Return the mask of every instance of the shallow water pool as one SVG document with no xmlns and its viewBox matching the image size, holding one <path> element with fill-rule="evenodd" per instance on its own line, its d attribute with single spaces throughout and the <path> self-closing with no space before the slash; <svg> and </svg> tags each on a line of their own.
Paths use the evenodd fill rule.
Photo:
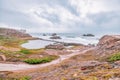
<svg viewBox="0 0 120 80">
<path fill-rule="evenodd" d="M 48 45 L 51 44 L 55 43 L 53 42 L 40 40 L 29 40 L 28 43 L 25 43 L 21 45 L 23 48 L 30 49 L 38 49 L 43 48 Z"/>
</svg>

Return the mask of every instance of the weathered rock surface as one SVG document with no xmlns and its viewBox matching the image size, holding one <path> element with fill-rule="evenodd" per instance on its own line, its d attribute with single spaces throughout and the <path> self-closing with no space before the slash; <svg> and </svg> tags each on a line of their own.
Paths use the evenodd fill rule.
<svg viewBox="0 0 120 80">
<path fill-rule="evenodd" d="M 102 37 L 99 41 L 98 45 L 97 46 L 96 53 L 101 55 L 104 56 L 108 54 L 112 54 L 120 51 L 120 35 L 106 35 Z"/>
<path fill-rule="evenodd" d="M 61 50 L 65 48 L 63 44 L 51 44 L 45 47 L 47 49 L 56 49 Z"/>
<path fill-rule="evenodd" d="M 3 80 L 7 80 L 6 77 L 7 75 L 12 73 L 14 72 L 4 71 L 0 71 L 0 78 L 4 78 L 1 80 L 5 79 Z"/>
<path fill-rule="evenodd" d="M 120 68 L 120 61 L 116 61 L 115 63 L 114 61 L 114 67 L 116 68 Z"/>
<path fill-rule="evenodd" d="M 97 66 L 101 65 L 101 63 L 97 61 L 85 61 L 81 62 L 81 70 L 92 69 Z"/>
<path fill-rule="evenodd" d="M 31 36 L 28 34 L 27 34 L 25 30 L 18 30 L 5 28 L 0 28 L 0 35 L 2 36 L 15 37 L 20 38 L 33 37 Z"/>
<path fill-rule="evenodd" d="M 83 44 L 77 43 L 64 43 L 65 46 L 85 46 Z"/>
</svg>

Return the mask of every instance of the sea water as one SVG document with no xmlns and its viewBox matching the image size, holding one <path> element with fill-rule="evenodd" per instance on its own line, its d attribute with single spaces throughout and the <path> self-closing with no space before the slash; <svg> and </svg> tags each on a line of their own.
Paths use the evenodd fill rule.
<svg viewBox="0 0 120 80">
<path fill-rule="evenodd" d="M 43 39 L 56 41 L 68 43 L 77 43 L 86 45 L 93 44 L 91 45 L 96 45 L 98 43 L 99 39 L 100 38 L 95 36 L 95 37 L 86 36 L 82 36 L 82 34 L 74 33 L 58 33 L 56 34 L 62 38 L 60 39 L 50 39 L 52 33 L 32 33 L 30 34 L 34 37 L 38 37 Z M 47 45 L 52 44 L 55 42 L 40 40 L 32 40 L 28 41 L 28 43 L 23 44 L 22 47 L 29 49 L 36 49 L 43 48 Z M 44 34 L 46 35 L 43 35 Z"/>
</svg>

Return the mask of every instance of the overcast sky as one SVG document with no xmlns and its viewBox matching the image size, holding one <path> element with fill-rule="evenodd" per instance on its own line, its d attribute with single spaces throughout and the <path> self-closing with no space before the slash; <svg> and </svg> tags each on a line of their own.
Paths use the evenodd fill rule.
<svg viewBox="0 0 120 80">
<path fill-rule="evenodd" d="M 120 33 L 120 0 L 0 0 L 0 26 L 3 27 L 7 27 L 21 29 L 25 29 L 29 32 L 57 32 L 62 33 L 66 32 L 67 33 L 71 32 L 78 33 L 92 33 L 96 34 L 111 33 L 115 34 L 116 33 Z"/>
</svg>

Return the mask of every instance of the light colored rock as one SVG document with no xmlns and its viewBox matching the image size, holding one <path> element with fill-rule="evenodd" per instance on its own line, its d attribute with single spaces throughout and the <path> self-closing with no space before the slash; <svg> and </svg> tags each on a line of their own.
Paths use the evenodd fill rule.
<svg viewBox="0 0 120 80">
<path fill-rule="evenodd" d="M 0 55 L 0 61 L 6 61 L 6 59 L 5 55 Z"/>
<path fill-rule="evenodd" d="M 111 78 L 108 80 L 120 80 L 120 78 Z"/>
<path fill-rule="evenodd" d="M 96 49 L 96 53 L 101 55 L 102 56 L 108 55 L 111 54 L 118 52 L 120 52 L 120 35 L 106 35 L 104 36 L 100 39 Z"/>
<path fill-rule="evenodd" d="M 114 61 L 114 67 L 116 68 L 120 68 L 120 61 L 116 61 L 115 63 Z"/>
</svg>

